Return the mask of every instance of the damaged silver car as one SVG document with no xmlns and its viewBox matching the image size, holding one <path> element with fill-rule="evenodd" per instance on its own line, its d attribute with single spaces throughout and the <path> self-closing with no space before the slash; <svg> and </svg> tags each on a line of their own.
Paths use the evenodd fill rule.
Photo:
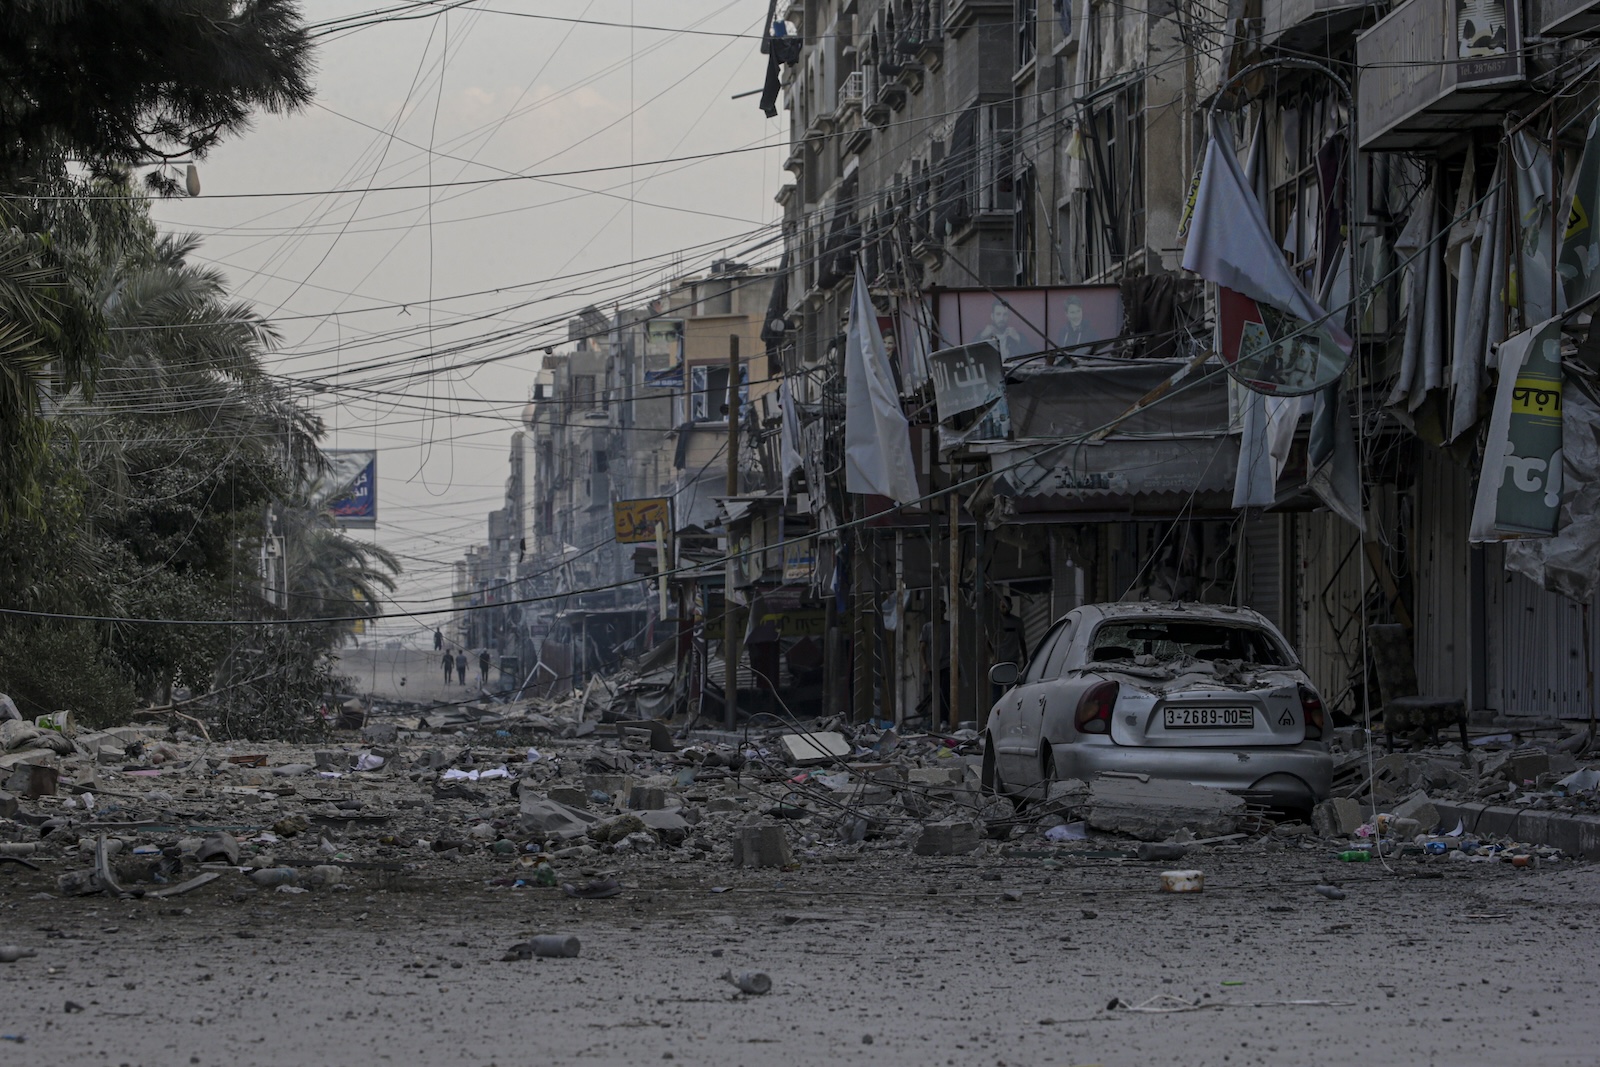
<svg viewBox="0 0 1600 1067">
<path fill-rule="evenodd" d="M 1332 770 L 1320 697 L 1281 634 L 1261 615 L 1246 608 L 1172 603 L 1110 603 L 1078 607 L 1054 624 L 1025 666 L 999 663 L 989 673 L 995 685 L 1010 687 L 992 707 L 985 732 L 984 783 L 990 790 L 1019 799 L 1040 796 L 1055 779 L 1089 780 L 1107 771 L 1132 772 L 1226 789 L 1273 808 L 1302 810 L 1329 796 Z"/>
</svg>

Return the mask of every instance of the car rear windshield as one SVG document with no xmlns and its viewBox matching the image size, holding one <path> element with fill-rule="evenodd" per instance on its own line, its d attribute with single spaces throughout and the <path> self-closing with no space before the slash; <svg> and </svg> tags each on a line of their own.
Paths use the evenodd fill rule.
<svg viewBox="0 0 1600 1067">
<path fill-rule="evenodd" d="M 1104 623 L 1096 630 L 1091 647 L 1091 659 L 1104 662 L 1150 655 L 1162 660 L 1185 656 L 1200 660 L 1234 660 L 1265 666 L 1292 666 L 1292 659 L 1273 636 L 1258 627 L 1194 620 L 1140 619 Z"/>
</svg>

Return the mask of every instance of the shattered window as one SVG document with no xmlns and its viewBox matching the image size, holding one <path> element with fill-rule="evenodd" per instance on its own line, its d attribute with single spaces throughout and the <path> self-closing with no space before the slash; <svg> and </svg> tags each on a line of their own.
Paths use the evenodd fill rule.
<svg viewBox="0 0 1600 1067">
<path fill-rule="evenodd" d="M 1096 631 L 1092 644 L 1091 659 L 1104 662 L 1132 659 L 1137 656 L 1150 655 L 1162 660 L 1185 657 L 1201 660 L 1232 660 L 1266 666 L 1293 666 L 1293 658 L 1269 633 L 1256 627 L 1207 621 L 1150 619 L 1103 623 Z"/>
</svg>

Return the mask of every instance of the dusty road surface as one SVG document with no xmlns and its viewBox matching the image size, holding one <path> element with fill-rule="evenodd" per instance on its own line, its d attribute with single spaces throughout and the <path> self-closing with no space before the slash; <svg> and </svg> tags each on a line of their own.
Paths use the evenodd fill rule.
<svg viewBox="0 0 1600 1067">
<path fill-rule="evenodd" d="M 1208 877 L 1203 895 L 1157 893 L 1157 865 L 1101 855 L 985 844 L 985 854 L 937 860 L 886 852 L 789 871 L 746 871 L 652 855 L 615 867 L 626 889 L 612 900 L 570 900 L 557 889 L 493 889 L 491 860 L 468 860 L 441 874 L 358 873 L 351 890 L 284 894 L 228 876 L 186 897 L 157 901 L 57 897 L 49 875 L 0 865 L 0 941 L 35 948 L 37 957 L 0 965 L 0 1034 L 0 1064 L 224 1065 L 581 1063 L 1030 1065 L 1289 1064 L 1585 1065 L 1600 1062 L 1595 955 L 1600 946 L 1600 869 L 1566 863 L 1519 871 L 1504 863 L 1341 864 L 1322 851 L 1256 843 L 1201 850 L 1189 860 Z M 500 962 L 511 945 L 546 931 L 580 936 L 581 957 Z M 772 993 L 748 998 L 718 978 L 726 970 L 769 972 Z M 1337 880 L 1346 899 L 1324 899 L 1312 887 Z"/>
</svg>

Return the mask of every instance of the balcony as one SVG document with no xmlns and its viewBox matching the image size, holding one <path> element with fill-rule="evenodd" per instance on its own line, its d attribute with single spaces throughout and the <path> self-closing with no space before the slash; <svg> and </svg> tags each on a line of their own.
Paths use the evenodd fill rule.
<svg viewBox="0 0 1600 1067">
<path fill-rule="evenodd" d="M 1357 40 L 1357 131 L 1363 151 L 1411 151 L 1436 149 L 1458 139 L 1467 129 L 1501 126 L 1506 108 L 1524 96 L 1525 75 L 1520 27 L 1513 19 L 1503 38 L 1477 52 L 1460 53 L 1453 6 L 1434 0 L 1407 0 Z"/>
<path fill-rule="evenodd" d="M 944 26 L 947 35 L 957 37 L 985 17 L 1001 19 L 1009 23 L 1015 16 L 1014 0 L 949 0 Z"/>
<path fill-rule="evenodd" d="M 864 92 L 864 73 L 857 69 L 849 74 L 839 88 L 836 116 L 841 120 L 852 111 L 860 111 L 863 102 Z"/>
<path fill-rule="evenodd" d="M 1528 11 L 1529 23 L 1533 33 L 1543 36 L 1600 36 L 1600 0 L 1528 0 Z"/>
<path fill-rule="evenodd" d="M 1294 52 L 1321 54 L 1336 50 L 1339 42 L 1347 42 L 1365 24 L 1369 24 L 1375 11 L 1382 5 L 1370 0 L 1265 0 L 1262 10 L 1263 20 L 1262 42 L 1265 47 Z"/>
</svg>

